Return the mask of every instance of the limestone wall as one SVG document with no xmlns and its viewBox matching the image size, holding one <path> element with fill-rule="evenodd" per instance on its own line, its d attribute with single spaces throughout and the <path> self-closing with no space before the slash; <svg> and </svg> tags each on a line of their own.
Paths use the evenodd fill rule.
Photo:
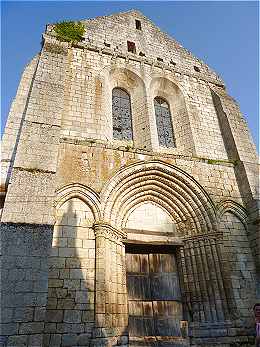
<svg viewBox="0 0 260 347">
<path fill-rule="evenodd" d="M 195 58 L 175 41 L 162 32 L 137 11 L 84 21 L 86 28 L 85 41 L 71 45 L 56 40 L 48 25 L 41 52 L 26 69 L 11 110 L 3 140 L 4 191 L 5 197 L 2 216 L 3 272 L 7 280 L 2 289 L 2 335 L 7 336 L 7 346 L 61 346 L 84 345 L 94 347 L 118 345 L 125 346 L 129 344 L 125 255 L 125 244 L 132 242 L 151 245 L 160 243 L 175 252 L 181 284 L 184 315 L 189 325 L 189 337 L 180 337 L 182 345 L 211 346 L 215 343 L 227 347 L 238 341 L 241 345 L 253 342 L 253 321 L 251 306 L 256 300 L 256 287 L 259 280 L 259 211 L 257 207 L 258 187 L 256 152 L 245 122 L 235 102 L 227 94 L 221 79 L 202 62 Z M 112 103 L 112 90 L 116 87 L 125 89 L 130 94 L 133 126 L 133 141 L 113 140 Z M 156 96 L 165 97 L 170 107 L 176 146 L 171 148 L 159 147 L 158 135 L 153 101 Z M 127 52 L 127 41 L 136 42 L 136 53 Z M 141 21 L 141 30 L 136 28 L 136 20 Z"/>
</svg>

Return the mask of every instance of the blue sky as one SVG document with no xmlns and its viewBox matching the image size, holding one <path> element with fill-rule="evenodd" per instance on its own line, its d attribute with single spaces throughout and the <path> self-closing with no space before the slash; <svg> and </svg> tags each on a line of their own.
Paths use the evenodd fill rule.
<svg viewBox="0 0 260 347">
<path fill-rule="evenodd" d="M 25 66 L 40 49 L 41 36 L 46 24 L 64 20 L 77 20 L 126 11 L 133 8 L 138 9 L 164 31 L 173 37 L 196 56 L 201 59 L 217 72 L 225 81 L 229 94 L 237 100 L 252 132 L 255 143 L 259 146 L 259 125 L 258 121 L 259 107 L 259 73 L 258 69 L 259 53 L 258 2 L 252 1 L 191 1 L 172 1 L 168 2 L 158 1 L 123 1 L 119 2 L 105 1 L 86 1 L 82 2 L 74 1 L 39 1 L 21 2 L 7 1 L 1 3 L 2 10 L 1 33 L 2 44 L 1 65 L 1 108 L 2 132 L 7 117 L 11 102 L 15 95 L 22 72 Z"/>
</svg>

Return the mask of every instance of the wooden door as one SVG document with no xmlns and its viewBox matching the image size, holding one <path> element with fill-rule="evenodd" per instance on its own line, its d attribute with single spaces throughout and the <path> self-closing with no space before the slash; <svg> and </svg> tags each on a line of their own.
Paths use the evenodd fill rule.
<svg viewBox="0 0 260 347">
<path fill-rule="evenodd" d="M 126 253 L 127 281 L 128 294 L 129 316 L 129 335 L 136 337 L 180 337 L 180 320 L 182 320 L 182 311 L 181 296 L 175 257 L 174 254 L 164 253 L 152 253 L 146 252 L 134 253 L 131 249 L 131 253 Z"/>
</svg>

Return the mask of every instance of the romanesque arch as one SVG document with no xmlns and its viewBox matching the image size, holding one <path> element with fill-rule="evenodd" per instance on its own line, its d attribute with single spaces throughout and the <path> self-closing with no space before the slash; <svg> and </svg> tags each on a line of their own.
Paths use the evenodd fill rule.
<svg viewBox="0 0 260 347">
<path fill-rule="evenodd" d="M 94 324 L 95 281 L 95 237 L 93 226 L 96 221 L 100 219 L 99 200 L 98 196 L 93 190 L 80 184 L 72 184 L 59 189 L 57 192 L 55 204 L 55 217 L 56 221 L 54 227 L 51 253 L 48 259 L 49 268 L 48 277 L 48 288 L 47 307 L 45 319 L 45 347 L 59 342 L 61 338 L 60 332 L 58 326 L 62 327 L 64 333 L 69 334 L 71 329 L 75 329 L 78 333 L 82 332 L 82 326 L 87 324 L 91 328 Z M 52 324 L 53 327 L 50 332 L 49 328 Z M 80 340 L 85 336 L 79 336 Z"/>
<path fill-rule="evenodd" d="M 146 163 L 140 162 L 121 169 L 104 187 L 101 193 L 101 197 L 103 208 L 103 219 L 119 229 L 123 227 L 130 211 L 136 206 L 141 203 L 147 201 L 153 202 L 165 209 L 172 218 L 180 235 L 185 236 L 203 233 L 207 233 L 215 230 L 216 224 L 215 208 L 210 198 L 203 188 L 189 175 L 182 170 L 172 165 L 155 160 Z"/>
<path fill-rule="evenodd" d="M 176 148 L 178 149 L 178 153 L 181 152 L 185 153 L 185 154 L 194 152 L 194 145 L 192 133 L 188 114 L 183 93 L 178 85 L 169 79 L 162 76 L 154 75 L 151 80 L 149 86 L 149 103 L 153 105 L 153 100 L 157 97 L 162 98 L 168 102 L 170 108 L 171 116 Z M 158 128 L 154 136 L 154 144 L 157 149 L 159 149 L 158 134 Z M 153 123 L 156 124 L 155 118 L 155 111 L 153 106 L 151 109 L 151 113 L 153 116 Z M 159 127 L 155 127 L 155 129 Z"/>
<path fill-rule="evenodd" d="M 221 273 L 221 235 L 217 228 L 217 219 L 215 207 L 208 194 L 194 178 L 179 168 L 158 160 L 152 160 L 148 162 L 138 162 L 123 168 L 104 186 L 101 192 L 102 210 L 102 218 L 107 223 L 120 230 L 128 226 L 127 222 L 131 213 L 145 204 L 153 204 L 160 208 L 170 217 L 167 222 L 173 221 L 174 227 L 168 229 L 177 237 L 175 240 L 165 237 L 165 243 L 172 242 L 177 260 L 182 291 L 183 303 L 186 318 L 191 322 L 222 322 L 229 318 L 229 310 L 226 294 L 224 290 L 224 280 Z M 133 240 L 149 243 L 149 239 L 143 237 Z M 132 238 L 131 230 L 126 229 L 127 234 Z M 142 231 L 137 234 L 142 235 Z"/>
<path fill-rule="evenodd" d="M 95 221 L 99 221 L 100 219 L 101 214 L 100 207 L 100 200 L 99 196 L 95 191 L 88 187 L 79 183 L 74 183 L 65 186 L 57 190 L 55 199 L 54 204 L 56 211 L 68 200 L 73 198 L 77 198 L 81 200 L 87 205 L 88 205 L 92 212 L 94 217 Z"/>
<path fill-rule="evenodd" d="M 133 133 L 133 140 L 135 147 L 151 148 L 150 131 L 147 104 L 147 93 L 145 83 L 143 79 L 136 72 L 124 67 L 115 66 L 110 69 L 105 69 L 101 71 L 100 76 L 104 84 L 103 89 L 104 93 L 103 98 L 103 104 L 104 112 L 107 116 L 107 124 L 110 134 L 109 138 L 112 140 L 112 90 L 115 88 L 122 88 L 130 95 L 131 102 Z M 125 144 L 132 145 L 129 141 Z"/>
<path fill-rule="evenodd" d="M 256 299 L 255 297 L 256 279 L 256 270 L 252 250 L 250 246 L 250 240 L 247 223 L 248 217 L 246 209 L 238 203 L 231 200 L 224 200 L 218 205 L 219 229 L 223 234 L 221 253 L 222 273 L 223 273 L 224 281 L 229 284 L 226 287 L 227 295 L 230 307 L 231 316 L 234 318 L 239 318 L 243 321 L 243 325 L 252 324 L 252 316 L 251 311 L 247 309 L 254 306 L 253 305 Z"/>
</svg>

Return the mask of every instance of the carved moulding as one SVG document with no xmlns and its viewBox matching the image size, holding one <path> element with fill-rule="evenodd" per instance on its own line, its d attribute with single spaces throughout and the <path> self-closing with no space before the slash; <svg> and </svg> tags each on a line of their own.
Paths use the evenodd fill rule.
<svg viewBox="0 0 260 347">
<path fill-rule="evenodd" d="M 107 223 L 101 221 L 96 223 L 93 226 L 96 238 L 101 237 L 103 237 L 112 241 L 121 243 L 124 240 L 122 239 L 126 239 L 126 234 L 124 231 L 116 229 L 111 225 Z"/>
<path fill-rule="evenodd" d="M 99 196 L 95 191 L 88 187 L 78 183 L 75 183 L 68 185 L 61 188 L 56 191 L 56 198 L 54 202 L 54 206 L 57 210 L 68 200 L 73 198 L 77 198 L 81 200 L 89 206 L 93 214 L 94 218 L 95 222 L 96 221 L 100 220 L 101 214 L 101 204 Z"/>
<path fill-rule="evenodd" d="M 230 212 L 232 213 L 242 222 L 246 229 L 247 229 L 248 213 L 246 209 L 238 203 L 232 200 L 228 199 L 229 200 L 224 200 L 220 202 L 217 206 L 217 217 L 219 222 L 223 216 L 226 212 Z"/>
<path fill-rule="evenodd" d="M 101 191 L 103 218 L 117 228 L 123 229 L 129 211 L 134 209 L 139 203 L 147 201 L 152 201 L 166 210 L 172 218 L 173 222 L 177 222 L 186 235 L 205 233 L 216 230 L 217 228 L 215 207 L 210 197 L 199 183 L 191 176 L 176 166 L 157 160 L 153 160 L 148 162 L 139 162 L 120 169 L 106 184 Z M 188 226 L 187 230 L 184 225 Z"/>
</svg>

